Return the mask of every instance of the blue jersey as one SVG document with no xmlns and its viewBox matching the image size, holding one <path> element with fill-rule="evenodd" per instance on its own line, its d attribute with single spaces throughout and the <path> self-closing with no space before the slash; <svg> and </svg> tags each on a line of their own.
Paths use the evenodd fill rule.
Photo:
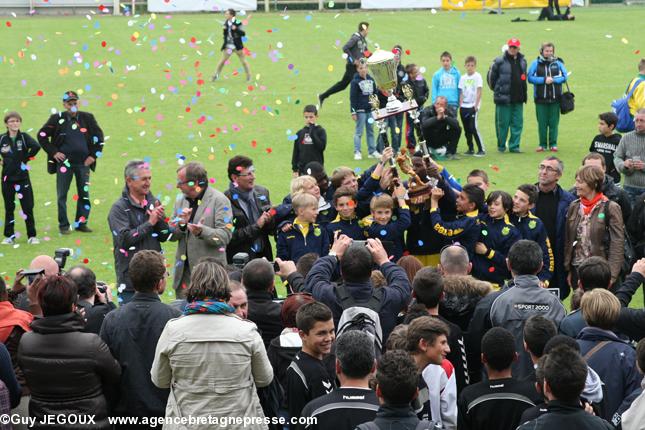
<svg viewBox="0 0 645 430">
<path fill-rule="evenodd" d="M 399 208 L 397 217 L 393 216 L 388 225 L 382 225 L 367 219 L 370 224 L 367 230 L 369 238 L 377 238 L 383 241 L 391 241 L 394 245 L 393 254 L 389 256 L 391 261 L 395 263 L 402 257 L 404 246 L 404 234 L 411 223 L 411 218 L 409 209 L 407 207 L 403 208 Z"/>
<path fill-rule="evenodd" d="M 502 286 L 506 280 L 511 278 L 511 274 L 506 263 L 506 258 L 511 246 L 521 238 L 519 230 L 512 224 L 507 216 L 500 219 L 494 219 L 487 214 L 480 216 L 481 230 L 479 241 L 485 244 L 489 251 L 485 255 L 475 254 L 473 262 L 473 275 L 478 279 L 488 281 Z"/>
<path fill-rule="evenodd" d="M 540 245 L 543 253 L 543 265 L 542 269 L 537 276 L 543 282 L 551 280 L 554 269 L 554 257 L 550 242 L 543 222 L 535 215 L 529 212 L 527 216 L 521 217 L 514 215 L 509 217 L 512 222 L 520 232 L 521 239 L 525 239 L 534 241 Z"/>
</svg>

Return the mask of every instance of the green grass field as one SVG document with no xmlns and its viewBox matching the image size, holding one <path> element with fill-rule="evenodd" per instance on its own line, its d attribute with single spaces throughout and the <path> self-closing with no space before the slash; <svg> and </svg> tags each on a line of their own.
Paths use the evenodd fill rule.
<svg viewBox="0 0 645 430">
<path fill-rule="evenodd" d="M 228 186 L 225 165 L 230 156 L 241 153 L 254 158 L 259 183 L 271 189 L 274 203 L 287 194 L 290 177 L 291 136 L 302 126 L 302 108 L 343 75 L 342 47 L 360 20 L 370 21 L 370 50 L 378 45 L 387 49 L 400 42 L 408 53 L 402 60 L 425 68 L 428 81 L 439 66 L 439 53 L 449 49 L 461 71 L 466 55 L 476 55 L 482 76 L 509 37 L 518 37 L 529 63 L 537 56 L 540 43 L 553 40 L 570 73 L 571 90 L 576 94 L 576 111 L 561 118 L 559 148 L 566 167 L 562 185 L 572 186 L 574 170 L 596 132 L 597 114 L 609 110 L 610 102 L 621 95 L 628 81 L 635 75 L 643 46 L 642 21 L 645 9 L 636 7 L 595 7 L 575 10 L 576 22 L 535 22 L 535 11 L 511 10 L 500 16 L 473 12 L 319 12 L 248 13 L 245 17 L 254 82 L 246 84 L 237 57 L 224 70 L 224 78 L 212 84 L 209 80 L 220 57 L 222 15 L 207 14 L 118 17 L 94 15 L 71 17 L 5 17 L 0 29 L 0 110 L 17 110 L 24 116 L 23 129 L 34 137 L 51 112 L 62 108 L 61 95 L 70 88 L 82 94 L 82 109 L 94 113 L 107 137 L 104 152 L 92 177 L 90 194 L 93 206 L 89 224 L 95 232 L 61 237 L 57 230 L 55 178 L 46 173 L 46 157 L 42 151 L 30 165 L 35 192 L 37 225 L 42 245 L 27 246 L 23 221 L 18 216 L 17 231 L 23 233 L 15 246 L 0 247 L 0 271 L 7 281 L 37 254 L 52 254 L 56 247 L 73 247 L 75 255 L 68 264 L 87 263 L 103 281 L 114 282 L 112 242 L 106 219 L 111 204 L 121 195 L 123 166 L 130 158 L 143 158 L 153 166 L 153 190 L 169 208 L 176 197 L 175 172 L 180 158 L 203 161 L 220 191 Z M 532 100 L 526 106 L 521 155 L 499 154 L 495 150 L 492 93 L 484 87 L 480 126 L 490 153 L 486 158 L 452 161 L 446 166 L 460 179 L 475 167 L 487 170 L 495 187 L 512 192 L 517 184 L 536 181 L 538 164 L 536 122 Z M 349 90 L 327 99 L 318 120 L 328 131 L 327 170 L 343 164 L 360 170 L 369 167 L 369 161 L 355 162 L 352 158 L 353 124 L 349 115 Z M 164 247 L 172 265 L 175 246 L 167 243 Z M 73 216 L 73 185 L 67 207 Z M 510 23 L 518 15 L 532 22 Z M 462 137 L 460 151 L 466 146 Z"/>
</svg>

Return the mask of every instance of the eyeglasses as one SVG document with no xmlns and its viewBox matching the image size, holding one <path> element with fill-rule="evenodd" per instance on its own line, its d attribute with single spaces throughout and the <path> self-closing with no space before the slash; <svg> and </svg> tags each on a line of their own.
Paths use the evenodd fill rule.
<svg viewBox="0 0 645 430">
<path fill-rule="evenodd" d="M 252 166 L 251 166 L 247 169 L 247 173 L 237 173 L 236 175 L 239 177 L 255 176 L 255 168 Z"/>
<path fill-rule="evenodd" d="M 543 164 L 539 165 L 539 170 L 541 171 L 545 171 L 549 173 L 559 173 L 559 170 L 550 166 L 542 165 Z"/>
</svg>

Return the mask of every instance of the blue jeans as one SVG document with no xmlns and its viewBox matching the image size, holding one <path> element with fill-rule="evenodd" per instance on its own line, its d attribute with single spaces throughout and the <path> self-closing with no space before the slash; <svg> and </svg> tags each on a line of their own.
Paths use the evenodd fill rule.
<svg viewBox="0 0 645 430">
<path fill-rule="evenodd" d="M 390 132 L 390 145 L 393 149 L 395 154 L 397 154 L 400 148 L 401 143 L 401 139 L 403 132 L 403 114 L 402 113 L 395 115 L 391 116 L 386 119 L 387 125 Z M 379 133 L 377 149 L 381 153 L 384 149 L 384 143 L 382 140 L 380 133 Z"/>
<path fill-rule="evenodd" d="M 633 208 L 636 201 L 639 196 L 645 192 L 645 189 L 629 186 L 623 185 L 623 189 L 627 192 L 632 208 Z"/>
<path fill-rule="evenodd" d="M 363 133 L 363 129 L 365 129 L 367 133 L 366 134 L 368 153 L 371 154 L 376 150 L 374 140 L 373 122 L 368 120 L 371 116 L 371 114 L 364 112 L 356 112 L 355 114 L 357 117 L 354 138 L 354 152 L 361 152 L 361 142 Z"/>
<path fill-rule="evenodd" d="M 63 229 L 67 229 L 70 225 L 67 214 L 67 197 L 73 176 L 75 178 L 77 195 L 78 197 L 76 206 L 75 227 L 86 224 L 89 217 L 91 205 L 89 197 L 89 189 L 90 167 L 82 165 L 75 165 L 65 166 L 65 172 L 61 172 L 61 168 L 64 164 L 58 163 L 56 178 L 57 199 L 58 209 L 58 218 L 59 228 Z"/>
</svg>

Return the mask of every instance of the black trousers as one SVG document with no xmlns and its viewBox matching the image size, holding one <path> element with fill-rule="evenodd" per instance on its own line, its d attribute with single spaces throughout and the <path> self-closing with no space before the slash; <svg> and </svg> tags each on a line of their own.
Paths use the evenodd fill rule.
<svg viewBox="0 0 645 430">
<path fill-rule="evenodd" d="M 15 202 L 16 195 L 18 195 L 25 220 L 28 237 L 36 237 L 35 221 L 33 213 L 34 199 L 32 187 L 29 178 L 18 181 L 12 181 L 8 180 L 2 182 L 2 192 L 5 208 L 5 214 L 4 237 L 12 237 L 15 232 L 15 223 L 14 212 L 16 207 Z"/>
<path fill-rule="evenodd" d="M 473 139 L 474 139 L 479 151 L 484 151 L 479 132 L 477 128 L 477 111 L 473 108 L 465 108 L 461 107 L 460 110 L 460 115 L 469 151 L 470 150 L 474 150 Z"/>
<path fill-rule="evenodd" d="M 344 90 L 349 86 L 356 72 L 356 66 L 352 63 L 347 62 L 345 72 L 341 80 L 336 83 L 322 94 L 320 94 L 320 98 L 323 100 L 334 94 Z"/>
<path fill-rule="evenodd" d="M 561 12 L 559 6 L 559 0 L 549 0 L 548 3 L 548 7 L 555 11 L 558 14 L 556 15 L 561 15 Z"/>
<path fill-rule="evenodd" d="M 444 126 L 439 128 L 426 131 L 425 135 L 427 143 L 430 148 L 437 149 L 443 146 L 446 146 L 446 155 L 452 155 L 456 154 L 457 147 L 461 134 L 461 127 L 448 127 Z"/>
</svg>

